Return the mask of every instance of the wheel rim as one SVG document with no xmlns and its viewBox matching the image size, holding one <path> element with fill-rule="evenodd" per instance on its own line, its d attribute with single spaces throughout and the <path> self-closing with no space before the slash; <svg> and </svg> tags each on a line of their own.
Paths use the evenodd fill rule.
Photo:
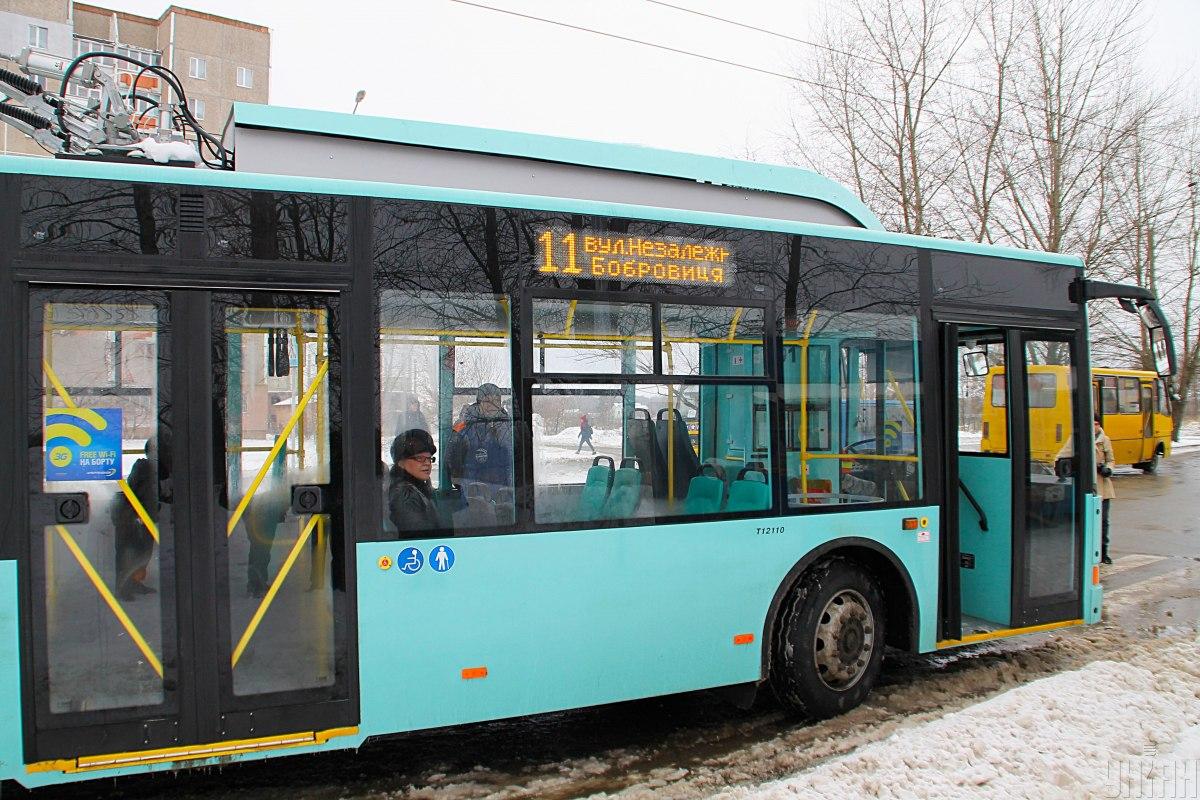
<svg viewBox="0 0 1200 800">
<path fill-rule="evenodd" d="M 816 628 L 813 643 L 814 661 L 819 678 L 830 689 L 841 691 L 851 688 L 862 678 L 872 657 L 875 645 L 875 623 L 873 611 L 863 596 L 857 591 L 846 589 L 835 595 L 821 612 Z"/>
</svg>

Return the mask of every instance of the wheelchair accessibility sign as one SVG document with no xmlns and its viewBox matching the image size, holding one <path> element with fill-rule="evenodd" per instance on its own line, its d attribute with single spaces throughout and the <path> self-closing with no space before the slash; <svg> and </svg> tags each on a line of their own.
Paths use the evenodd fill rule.
<svg viewBox="0 0 1200 800">
<path fill-rule="evenodd" d="M 45 481 L 75 481 L 118 480 L 122 477 L 122 408 L 56 408 L 46 410 L 44 417 Z"/>
<path fill-rule="evenodd" d="M 415 574 L 421 570 L 424 564 L 424 557 L 421 551 L 413 546 L 400 552 L 396 562 L 398 568 L 402 573 L 409 574 Z"/>
</svg>

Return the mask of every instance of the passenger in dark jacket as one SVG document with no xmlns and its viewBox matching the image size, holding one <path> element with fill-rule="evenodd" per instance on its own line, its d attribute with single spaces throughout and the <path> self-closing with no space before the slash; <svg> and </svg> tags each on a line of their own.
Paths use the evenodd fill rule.
<svg viewBox="0 0 1200 800">
<path fill-rule="evenodd" d="M 428 430 L 412 429 L 402 433 L 394 439 L 391 449 L 393 464 L 390 470 L 390 482 L 388 492 L 389 519 L 395 526 L 401 537 L 416 535 L 424 532 L 447 527 L 441 517 L 434 502 L 432 485 L 430 479 L 437 449 Z"/>
</svg>

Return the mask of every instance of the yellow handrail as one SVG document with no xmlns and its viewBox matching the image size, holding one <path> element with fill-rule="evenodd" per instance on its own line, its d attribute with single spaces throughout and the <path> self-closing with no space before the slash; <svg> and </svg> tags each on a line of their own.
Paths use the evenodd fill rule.
<svg viewBox="0 0 1200 800">
<path fill-rule="evenodd" d="M 303 529 L 252 617 L 233 651 L 231 658 L 231 667 L 235 667 L 269 607 L 274 600 L 284 580 L 294 565 L 302 548 L 321 516 L 312 514 L 308 523 Z"/>
<path fill-rule="evenodd" d="M 233 531 L 244 513 L 251 499 L 258 489 L 279 452 L 283 447 L 314 394 L 326 376 L 328 369 L 328 360 L 325 360 L 320 366 L 314 379 L 281 432 L 263 464 L 256 475 L 245 495 L 243 496 L 227 524 L 227 536 L 231 536 Z"/>
<path fill-rule="evenodd" d="M 145 639 L 117 601 L 75 540 L 63 525 L 55 525 L 57 532 L 98 592 L 160 679 L 163 677 L 163 668 L 160 660 L 151 649 Z"/>
</svg>

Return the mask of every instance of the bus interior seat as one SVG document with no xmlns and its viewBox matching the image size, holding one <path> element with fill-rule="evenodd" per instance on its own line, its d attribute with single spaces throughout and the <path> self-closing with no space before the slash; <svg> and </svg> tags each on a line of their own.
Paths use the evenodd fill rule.
<svg viewBox="0 0 1200 800">
<path fill-rule="evenodd" d="M 702 473 L 692 478 L 689 483 L 687 495 L 684 501 L 684 513 L 689 515 L 696 514 L 713 514 L 720 510 L 725 491 L 725 482 L 716 475 L 712 465 L 706 464 L 699 468 Z"/>
<path fill-rule="evenodd" d="M 489 485 L 479 482 L 468 482 L 462 485 L 462 492 L 466 506 L 454 512 L 453 517 L 455 528 L 478 528 L 496 525 L 496 511 L 494 502 L 492 498 L 492 489 Z"/>
<path fill-rule="evenodd" d="M 657 498 L 666 497 L 666 478 L 663 455 L 659 447 L 653 419 L 648 409 L 637 408 L 627 421 L 627 437 L 628 447 L 639 464 L 641 477 L 650 487 L 653 497 Z"/>
<path fill-rule="evenodd" d="M 576 518 L 580 520 L 595 520 L 601 518 L 605 503 L 613 486 L 615 471 L 615 461 L 610 455 L 596 455 L 587 473 L 584 485 L 579 498 Z M 607 466 L 600 462 L 607 461 Z"/>
<path fill-rule="evenodd" d="M 732 512 L 762 510 L 770 508 L 770 489 L 765 467 L 759 462 L 751 462 L 741 470 L 731 485 L 726 510 Z"/>
<path fill-rule="evenodd" d="M 507 487 L 502 487 L 495 490 L 494 508 L 497 525 L 509 525 L 515 522 L 515 512 L 514 489 Z"/>
<path fill-rule="evenodd" d="M 679 497 L 686 491 L 690 494 L 690 482 L 701 473 L 699 459 L 694 449 L 683 417 L 678 409 L 672 409 L 671 421 L 663 417 L 669 409 L 659 409 L 655 425 L 657 442 L 659 450 L 664 456 L 664 463 L 672 463 L 668 459 L 673 460 L 673 470 L 666 470 L 665 478 L 673 473 L 674 481 L 674 496 Z M 672 423 L 674 427 L 674 436 L 670 435 Z"/>
<path fill-rule="evenodd" d="M 615 473 L 610 493 L 602 508 L 602 517 L 608 519 L 628 518 L 634 516 L 641 501 L 643 489 L 643 473 L 636 458 L 624 458 Z"/>
</svg>

